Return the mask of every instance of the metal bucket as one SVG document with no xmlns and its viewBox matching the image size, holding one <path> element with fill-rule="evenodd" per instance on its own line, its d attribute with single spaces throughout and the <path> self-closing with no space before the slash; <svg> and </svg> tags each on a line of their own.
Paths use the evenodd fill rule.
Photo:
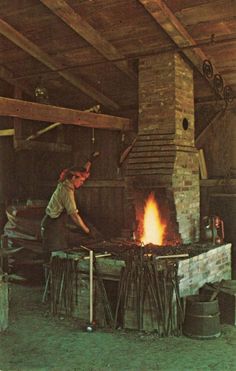
<svg viewBox="0 0 236 371">
<path fill-rule="evenodd" d="M 183 334 L 189 337 L 199 339 L 210 339 L 219 337 L 221 333 L 220 327 L 219 308 L 218 299 L 210 301 L 206 301 L 206 298 L 198 295 L 193 295 L 186 298 L 186 305 L 185 318 L 183 326 Z"/>
</svg>

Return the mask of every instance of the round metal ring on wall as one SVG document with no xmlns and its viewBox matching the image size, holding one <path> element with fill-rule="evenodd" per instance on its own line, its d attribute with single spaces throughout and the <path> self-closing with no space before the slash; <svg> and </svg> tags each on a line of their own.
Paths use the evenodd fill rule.
<svg viewBox="0 0 236 371">
<path fill-rule="evenodd" d="M 233 100 L 234 99 L 233 92 L 232 88 L 230 86 L 226 85 L 224 88 L 223 93 L 225 102 L 227 103 L 231 103 Z"/>
<path fill-rule="evenodd" d="M 220 93 L 222 92 L 224 87 L 224 83 L 223 79 L 220 74 L 215 74 L 214 76 L 213 85 L 214 83 L 214 88 L 216 92 Z"/>
<path fill-rule="evenodd" d="M 209 79 L 211 79 L 213 76 L 213 68 L 211 62 L 208 60 L 204 60 L 203 63 L 203 68 L 202 66 L 204 76 Z"/>
</svg>

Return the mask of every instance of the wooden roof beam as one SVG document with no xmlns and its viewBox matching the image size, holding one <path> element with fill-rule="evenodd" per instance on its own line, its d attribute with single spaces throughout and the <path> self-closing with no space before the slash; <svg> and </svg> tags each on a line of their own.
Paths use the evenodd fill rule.
<svg viewBox="0 0 236 371">
<path fill-rule="evenodd" d="M 133 80 L 137 80 L 137 76 L 126 60 L 124 60 L 125 58 L 112 44 L 105 39 L 89 24 L 63 0 L 39 0 L 47 7 L 57 16 L 61 19 L 80 36 L 96 49 L 96 50 L 108 60 L 114 63 L 118 69 L 127 75 Z"/>
<path fill-rule="evenodd" d="M 0 18 L 0 33 L 16 45 L 32 56 L 50 69 L 57 72 L 61 76 L 67 81 L 87 95 L 93 99 L 106 107 L 110 109 L 115 110 L 119 109 L 119 105 L 103 94 L 79 77 L 74 75 L 67 71 L 62 71 L 63 66 L 42 50 L 36 45 L 28 39 L 7 23 Z"/>
<path fill-rule="evenodd" d="M 59 122 L 63 124 L 68 124 L 92 128 L 100 129 L 117 130 L 128 131 L 133 129 L 132 121 L 130 119 L 101 114 L 54 106 L 25 101 L 11 98 L 0 97 L 0 115 L 5 116 L 16 117 L 28 120 L 42 121 L 47 122 Z"/>
<path fill-rule="evenodd" d="M 213 81 L 206 78 L 203 73 L 202 68 L 204 60 L 208 59 L 204 52 L 198 47 L 193 46 L 198 46 L 196 42 L 190 35 L 181 23 L 176 17 L 173 13 L 166 5 L 163 0 L 139 0 L 139 1 L 174 42 L 178 47 L 182 49 L 182 53 L 186 56 L 197 69 L 206 79 L 212 88 L 214 89 Z M 214 73 L 218 73 L 215 67 L 213 65 Z M 222 93 L 218 94 L 223 97 Z M 189 47 L 193 47 L 195 48 L 187 48 Z"/>
</svg>

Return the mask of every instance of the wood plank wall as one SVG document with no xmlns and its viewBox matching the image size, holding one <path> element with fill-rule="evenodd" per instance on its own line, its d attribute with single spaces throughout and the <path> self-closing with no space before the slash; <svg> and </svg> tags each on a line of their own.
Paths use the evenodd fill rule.
<svg viewBox="0 0 236 371">
<path fill-rule="evenodd" d="M 58 177 L 62 169 L 75 165 L 83 165 L 91 152 L 96 151 L 100 151 L 100 156 L 93 165 L 90 178 L 84 186 L 77 191 L 78 204 L 82 213 L 87 216 L 88 220 L 96 226 L 106 237 L 120 235 L 123 224 L 123 199 L 124 183 L 117 171 L 117 166 L 123 143 L 121 143 L 121 132 L 105 130 L 76 127 L 67 125 L 63 127 L 63 140 L 66 145 L 71 144 L 72 152 L 60 152 L 46 151 L 43 146 L 45 142 L 56 142 L 58 127 L 36 139 L 42 143 L 41 150 L 39 145 L 36 149 L 25 150 L 19 150 L 14 152 L 12 139 L 12 147 L 16 169 L 15 176 L 17 181 L 14 185 L 14 199 L 21 201 L 25 201 L 28 199 L 49 199 L 56 185 Z M 23 120 L 23 137 L 25 138 L 41 128 L 42 124 L 31 123 Z M 95 137 L 95 141 L 91 139 Z"/>
</svg>

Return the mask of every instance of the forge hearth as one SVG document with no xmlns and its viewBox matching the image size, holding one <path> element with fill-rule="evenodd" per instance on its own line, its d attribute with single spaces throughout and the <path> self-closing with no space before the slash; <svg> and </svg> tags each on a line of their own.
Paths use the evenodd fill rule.
<svg viewBox="0 0 236 371">
<path fill-rule="evenodd" d="M 95 256 L 93 293 L 94 299 L 94 319 L 99 327 L 113 327 L 120 326 L 124 328 L 148 331 L 155 331 L 159 336 L 180 335 L 182 327 L 184 308 L 184 298 L 189 295 L 197 294 L 199 289 L 207 282 L 214 282 L 231 279 L 231 244 L 226 244 L 215 246 L 208 244 L 195 244 L 176 246 L 156 246 L 151 244 L 143 246 L 138 245 L 135 241 L 127 240 L 123 238 L 119 238 L 109 241 L 102 241 L 92 244 Z M 76 318 L 83 323 L 89 321 L 89 262 L 88 255 L 83 248 L 75 248 L 68 251 L 57 251 L 52 254 L 51 271 L 51 287 L 50 296 L 52 312 L 54 315 L 61 314 Z M 111 256 L 99 257 L 105 253 Z M 91 250 L 91 245 L 86 247 Z"/>
</svg>

